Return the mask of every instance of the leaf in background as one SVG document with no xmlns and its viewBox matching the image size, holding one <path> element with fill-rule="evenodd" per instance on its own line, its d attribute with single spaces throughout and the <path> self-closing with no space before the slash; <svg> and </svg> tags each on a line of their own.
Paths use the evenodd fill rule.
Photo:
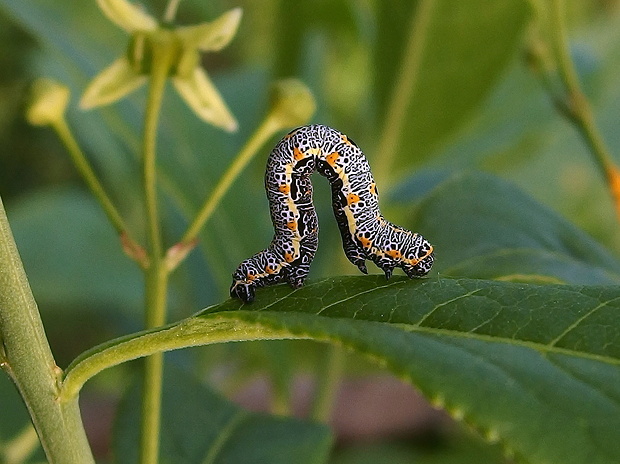
<svg viewBox="0 0 620 464">
<path fill-rule="evenodd" d="M 458 126 L 463 124 L 495 84 L 521 43 L 521 34 L 528 20 L 529 8 L 527 3 L 520 0 L 480 0 L 465 2 L 455 2 L 447 0 L 421 1 L 401 0 L 377 3 L 379 18 L 375 59 L 375 91 L 379 100 L 379 111 L 377 120 L 390 126 L 385 129 L 394 140 L 383 141 L 382 145 L 393 143 L 394 151 L 377 153 L 377 162 L 387 162 L 386 170 L 411 166 L 437 148 L 439 143 Z M 399 116 L 390 122 L 390 112 L 400 105 Z"/>
<path fill-rule="evenodd" d="M 449 169 L 453 172 L 475 167 L 498 174 L 513 181 L 546 204 L 557 210 L 613 249 L 620 249 L 620 232 L 608 192 L 586 146 L 573 125 L 557 111 L 537 76 L 516 56 L 497 85 L 475 114 L 440 148 L 440 152 L 432 159 L 433 169 Z M 617 84 L 620 61 L 620 44 L 619 11 L 603 8 L 592 22 L 569 31 L 572 55 L 586 94 L 594 109 L 597 123 L 612 153 L 620 153 L 620 131 L 616 131 L 620 102 L 620 88 Z M 415 189 L 419 178 L 409 176 L 403 182 L 407 189 L 398 189 L 400 194 Z M 578 15 L 570 15 L 572 20 L 583 21 Z"/>
<path fill-rule="evenodd" d="M 196 379 L 168 363 L 166 367 L 162 408 L 161 463 L 206 464 L 243 463 L 251 464 L 278 463 L 316 464 L 326 462 L 332 443 L 331 433 L 325 425 L 315 424 L 292 418 L 278 417 L 244 411 L 239 407 L 215 393 Z M 139 385 L 134 385 L 120 405 L 115 429 L 113 449 L 118 464 L 138 462 L 140 410 L 140 394 Z"/>
<path fill-rule="evenodd" d="M 0 407 L 2 411 L 0 418 L 0 459 L 7 458 L 10 454 L 12 459 L 22 456 L 25 460 L 13 461 L 9 462 L 29 463 L 34 462 L 41 463 L 44 459 L 44 454 L 35 431 L 32 425 L 31 419 L 22 399 L 10 378 L 2 372 L 0 375 Z M 9 446 L 13 448 L 11 454 L 8 448 Z M 10 442 L 15 439 L 17 442 Z"/>
<path fill-rule="evenodd" d="M 42 308 L 52 306 L 60 310 L 77 310 L 82 313 L 106 307 L 108 315 L 115 312 L 119 314 L 137 313 L 142 305 L 142 277 L 136 266 L 121 250 L 118 238 L 94 199 L 86 193 L 75 190 L 56 190 L 32 194 L 11 205 L 9 216 L 21 256 L 37 301 Z"/>
<path fill-rule="evenodd" d="M 455 176 L 441 183 L 421 202 L 416 221 L 416 229 L 432 242 L 436 250 L 436 268 L 441 275 L 504 279 L 591 284 L 616 284 L 620 282 L 620 263 L 604 248 L 587 235 L 554 212 L 538 203 L 516 187 L 498 178 L 482 174 L 465 174 Z"/>
<path fill-rule="evenodd" d="M 439 442 L 427 447 L 417 447 L 415 441 L 408 437 L 401 440 L 384 443 L 363 443 L 344 446 L 336 452 L 334 457 L 330 464 L 375 464 L 379 463 L 406 464 L 506 464 L 506 460 L 499 446 L 491 446 L 480 438 L 468 433 L 459 433 L 458 436 L 451 436 L 440 438 L 434 438 Z"/>
</svg>

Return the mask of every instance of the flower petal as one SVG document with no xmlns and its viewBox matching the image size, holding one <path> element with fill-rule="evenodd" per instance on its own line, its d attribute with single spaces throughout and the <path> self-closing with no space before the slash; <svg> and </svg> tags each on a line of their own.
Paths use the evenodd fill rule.
<svg viewBox="0 0 620 464">
<path fill-rule="evenodd" d="M 90 109 L 99 106 L 108 104 L 120 99 L 134 90 L 146 82 L 147 76 L 134 71 L 127 58 L 123 56 L 115 61 L 95 77 L 90 83 L 86 89 L 80 101 L 80 107 L 83 109 Z"/>
<path fill-rule="evenodd" d="M 202 68 L 197 67 L 189 76 L 182 76 L 178 75 L 172 78 L 173 83 L 176 89 L 189 106 L 200 118 L 216 126 L 231 132 L 237 130 L 238 125 L 236 120 L 229 110 L 219 93 L 211 81 Z"/>
<path fill-rule="evenodd" d="M 105 15 L 113 22 L 129 33 L 139 31 L 151 31 L 157 28 L 158 24 L 156 20 L 150 15 L 142 10 L 141 8 L 126 0 L 97 0 L 98 5 Z"/>
<path fill-rule="evenodd" d="M 192 47 L 197 48 L 203 51 L 218 51 L 225 47 L 232 39 L 236 34 L 242 15 L 242 8 L 234 8 L 213 21 L 192 26 L 187 26 L 179 27 L 176 31 L 178 35 L 184 43 L 185 47 Z"/>
</svg>

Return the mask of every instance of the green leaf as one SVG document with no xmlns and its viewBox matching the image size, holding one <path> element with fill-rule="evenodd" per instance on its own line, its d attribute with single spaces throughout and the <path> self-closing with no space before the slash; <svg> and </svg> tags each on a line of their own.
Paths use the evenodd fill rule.
<svg viewBox="0 0 620 464">
<path fill-rule="evenodd" d="M 383 141 L 381 149 L 390 143 L 394 144 L 395 153 L 378 153 L 378 161 L 390 160 L 391 167 L 410 167 L 421 157 L 427 156 L 449 134 L 462 125 L 494 86 L 521 43 L 521 36 L 529 15 L 528 3 L 520 0 L 480 0 L 465 2 L 455 2 L 447 0 L 421 1 L 400 0 L 378 3 L 378 19 L 377 46 L 375 52 L 375 90 L 379 100 L 379 120 L 388 125 L 385 129 L 393 140 Z M 390 114 L 395 111 L 399 113 L 392 120 Z"/>
<path fill-rule="evenodd" d="M 344 449 L 338 450 L 330 464 L 372 464 L 389 462 L 391 464 L 500 464 L 506 462 L 499 446 L 492 446 L 472 434 L 460 433 L 456 436 L 438 437 L 434 438 L 433 445 L 429 447 L 427 442 L 420 446 L 409 438 L 394 442 L 380 443 L 361 443 L 343 447 Z"/>
<path fill-rule="evenodd" d="M 498 178 L 483 174 L 464 174 L 454 176 L 441 183 L 421 201 L 414 227 L 434 244 L 437 257 L 436 268 L 441 275 L 546 282 L 559 282 L 589 284 L 620 284 L 620 263 L 603 247 L 582 231 L 554 212 L 537 202 L 515 186 Z"/>
<path fill-rule="evenodd" d="M 262 339 L 303 338 L 336 343 L 364 354 L 419 388 L 436 406 L 444 408 L 455 418 L 471 424 L 490 440 L 499 440 L 511 453 L 532 463 L 580 464 L 585 463 L 605 464 L 620 461 L 620 443 L 617 439 L 620 421 L 620 286 L 535 285 L 467 279 L 433 279 L 413 280 L 397 277 L 387 282 L 380 276 L 327 278 L 296 290 L 283 285 L 260 289 L 255 304 L 249 305 L 233 300 L 211 307 L 196 316 L 160 329 L 116 340 L 87 352 L 68 368 L 61 398 L 76 394 L 82 382 L 105 367 L 157 351 L 218 342 Z"/>
<path fill-rule="evenodd" d="M 33 193 L 12 204 L 9 213 L 12 228 L 32 287 L 38 303 L 43 307 L 54 307 L 65 311 L 78 310 L 83 315 L 85 311 L 94 311 L 103 306 L 107 308 L 106 315 L 117 310 L 116 315 L 125 315 L 132 310 L 136 313 L 142 304 L 142 279 L 139 271 L 129 258 L 122 253 L 117 236 L 97 204 L 90 196 L 77 190 L 59 189 Z"/>
<path fill-rule="evenodd" d="M 162 409 L 162 433 L 160 445 L 161 463 L 208 464 L 241 463 L 253 464 L 272 463 L 287 463 L 315 464 L 325 462 L 332 444 L 331 433 L 325 425 L 310 423 L 295 419 L 248 412 L 218 395 L 201 383 L 193 376 L 173 367 L 168 363 L 165 369 L 164 390 Z M 118 413 L 113 446 L 117 464 L 138 462 L 138 455 L 140 412 L 140 385 L 135 385 L 126 395 L 121 404 Z"/>
</svg>

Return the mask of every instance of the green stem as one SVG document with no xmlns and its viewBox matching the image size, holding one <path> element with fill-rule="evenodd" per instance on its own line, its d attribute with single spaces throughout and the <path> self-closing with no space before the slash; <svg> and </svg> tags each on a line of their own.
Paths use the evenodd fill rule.
<svg viewBox="0 0 620 464">
<path fill-rule="evenodd" d="M 283 329 L 275 329 L 263 326 L 255 322 L 245 322 L 230 318 L 230 314 L 217 315 L 196 316 L 171 324 L 118 338 L 92 348 L 78 356 L 66 370 L 59 397 L 59 402 L 68 402 L 76 398 L 85 382 L 103 370 L 131 360 L 161 352 L 195 346 L 238 341 L 285 339 L 309 339 L 309 336 L 292 334 Z"/>
<path fill-rule="evenodd" d="M 224 196 L 238 177 L 242 171 L 253 158 L 266 141 L 277 131 L 281 129 L 283 125 L 269 115 L 256 130 L 238 154 L 232 163 L 221 177 L 210 196 L 205 202 L 181 239 L 181 243 L 190 245 L 194 241 L 204 225 L 212 215 Z"/>
<path fill-rule="evenodd" d="M 568 94 L 567 111 L 578 130 L 588 145 L 597 165 L 605 177 L 609 178 L 609 172 L 614 166 L 610 153 L 596 125 L 593 113 L 589 103 L 580 87 L 579 79 L 572 60 L 570 54 L 565 23 L 564 0 L 553 0 L 551 4 L 551 34 L 555 56 L 557 61 L 559 74 Z"/>
<path fill-rule="evenodd" d="M 58 402 L 59 384 L 62 371 L 56 365 L 47 340 L 34 297 L 31 292 L 6 216 L 3 205 L 0 199 L 0 330 L 3 354 L 2 369 L 11 377 L 19 391 L 28 409 L 49 462 L 54 464 L 87 463 L 94 463 L 81 420 L 77 396 L 64 403 Z"/>
<path fill-rule="evenodd" d="M 134 259 L 143 267 L 145 267 L 145 256 L 144 252 L 138 243 L 132 238 L 124 221 L 108 195 L 102 185 L 76 140 L 73 136 L 65 118 L 60 118 L 52 123 L 52 126 L 67 149 L 76 169 L 84 181 L 91 192 L 100 204 L 104 211 L 108 219 L 119 235 L 123 243 L 123 248 L 128 255 Z"/>
<path fill-rule="evenodd" d="M 407 110 L 409 109 L 418 79 L 420 68 L 432 15 L 432 11 L 436 0 L 421 0 L 416 8 L 412 9 L 412 15 L 410 24 L 408 41 L 403 56 L 402 62 L 388 106 L 378 149 L 378 161 L 374 169 L 378 185 L 389 185 L 389 175 L 392 168 L 404 127 Z"/>
<path fill-rule="evenodd" d="M 145 359 L 141 422 L 141 443 L 140 448 L 141 452 L 140 463 L 158 463 L 160 422 L 161 420 L 161 400 L 163 385 L 163 355 L 160 351 Z M 153 261 L 153 263 L 146 273 L 146 292 L 147 304 L 146 324 L 147 328 L 154 328 L 162 326 L 165 322 L 168 279 L 168 272 L 162 260 Z"/>
<path fill-rule="evenodd" d="M 270 365 L 269 371 L 272 394 L 271 406 L 270 410 L 272 414 L 285 416 L 293 414 L 292 401 L 292 386 L 293 374 L 295 365 L 293 356 L 287 348 L 281 344 L 265 344 L 262 348 L 266 360 Z"/>
<path fill-rule="evenodd" d="M 284 416 L 292 414 L 291 396 L 290 379 L 286 383 L 282 383 L 282 379 L 272 377 L 272 392 L 273 396 L 271 404 L 271 414 Z"/>
<path fill-rule="evenodd" d="M 343 349 L 335 345 L 331 345 L 326 348 L 329 349 L 325 370 L 318 375 L 318 380 L 315 398 L 310 414 L 310 418 L 318 422 L 326 423 L 329 421 L 345 365 L 345 358 Z"/>
<path fill-rule="evenodd" d="M 76 169 L 81 176 L 92 193 L 99 202 L 109 220 L 119 234 L 126 233 L 127 228 L 123 220 L 104 189 L 74 137 L 67 123 L 66 119 L 62 118 L 53 123 L 53 127 L 56 132 L 68 151 Z"/>
<path fill-rule="evenodd" d="M 170 44 L 160 43 L 153 46 L 152 72 L 149 89 L 145 118 L 143 144 L 142 165 L 145 209 L 147 226 L 148 254 L 153 259 L 162 255 L 162 247 L 157 196 L 156 175 L 156 148 L 157 130 L 161 105 L 168 73 L 172 62 L 172 50 Z"/>
<path fill-rule="evenodd" d="M 145 276 L 145 323 L 147 329 L 162 326 L 166 320 L 168 270 L 162 253 L 163 249 L 158 208 L 156 166 L 156 149 L 157 129 L 166 81 L 171 67 L 174 49 L 172 40 L 162 34 L 162 39 L 152 47 L 152 70 L 145 116 L 143 147 L 143 166 L 144 200 L 146 217 L 149 264 Z M 154 464 L 158 463 L 161 410 L 161 401 L 163 362 L 162 354 L 158 353 L 146 360 L 144 376 L 142 404 L 140 456 L 140 464 Z"/>
</svg>

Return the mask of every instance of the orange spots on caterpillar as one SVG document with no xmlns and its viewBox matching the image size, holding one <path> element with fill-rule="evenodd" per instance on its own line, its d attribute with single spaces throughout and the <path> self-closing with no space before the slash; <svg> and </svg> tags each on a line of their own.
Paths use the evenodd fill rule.
<svg viewBox="0 0 620 464">
<path fill-rule="evenodd" d="M 294 256 L 290 253 L 285 253 L 284 256 L 285 261 L 288 263 L 290 263 L 294 261 Z"/>
<path fill-rule="evenodd" d="M 396 250 L 388 250 L 384 253 L 395 259 L 397 259 L 401 258 L 401 254 L 400 251 Z"/>
<path fill-rule="evenodd" d="M 356 203 L 360 201 L 360 197 L 357 194 L 351 193 L 347 195 L 347 201 L 348 205 L 350 205 Z"/>
<path fill-rule="evenodd" d="M 278 187 L 278 189 L 279 191 L 284 194 L 287 195 L 290 193 L 290 185 L 286 184 L 283 184 Z"/>
<path fill-rule="evenodd" d="M 353 145 L 346 135 L 344 134 L 342 134 L 341 137 L 342 141 L 346 144 L 349 145 Z"/>
<path fill-rule="evenodd" d="M 336 165 L 337 160 L 340 156 L 341 155 L 337 152 L 332 152 L 331 154 L 326 156 L 326 160 L 329 165 L 333 167 Z"/>
<path fill-rule="evenodd" d="M 358 239 L 362 245 L 363 248 L 370 248 L 372 245 L 372 240 L 362 236 L 359 236 Z"/>
<path fill-rule="evenodd" d="M 295 221 L 289 221 L 287 224 L 287 228 L 291 230 L 296 230 L 297 228 L 297 222 Z"/>
<path fill-rule="evenodd" d="M 299 161 L 305 158 L 305 154 L 297 147 L 294 147 L 293 152 L 293 156 L 295 160 Z"/>
<path fill-rule="evenodd" d="M 422 256 L 417 258 L 406 259 L 402 260 L 407 264 L 414 266 L 416 265 L 428 257 L 433 254 L 434 250 L 433 246 L 431 245 L 428 251 Z"/>
<path fill-rule="evenodd" d="M 369 189 L 370 193 L 374 196 L 377 196 L 378 194 L 377 190 L 376 183 L 372 182 L 374 183 L 370 183 Z"/>
</svg>

